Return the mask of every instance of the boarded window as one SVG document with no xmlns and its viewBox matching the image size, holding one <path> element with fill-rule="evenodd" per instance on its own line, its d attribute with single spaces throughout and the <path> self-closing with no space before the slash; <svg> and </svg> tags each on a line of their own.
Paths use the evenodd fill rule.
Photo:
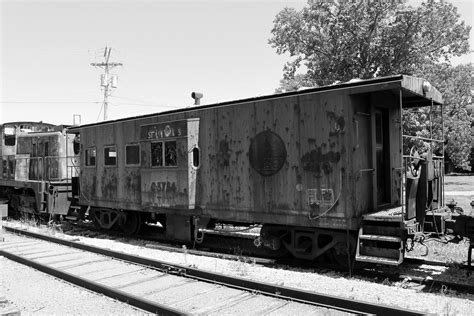
<svg viewBox="0 0 474 316">
<path fill-rule="evenodd" d="M 112 146 L 108 147 L 104 147 L 104 164 L 107 166 L 115 166 L 117 162 L 117 152 L 115 146 Z"/>
<path fill-rule="evenodd" d="M 132 144 L 130 145 L 126 145 L 126 165 L 139 165 L 140 163 L 140 149 L 139 144 Z"/>
<path fill-rule="evenodd" d="M 96 149 L 94 148 L 89 148 L 85 150 L 85 165 L 88 166 L 95 166 L 96 164 Z"/>
</svg>

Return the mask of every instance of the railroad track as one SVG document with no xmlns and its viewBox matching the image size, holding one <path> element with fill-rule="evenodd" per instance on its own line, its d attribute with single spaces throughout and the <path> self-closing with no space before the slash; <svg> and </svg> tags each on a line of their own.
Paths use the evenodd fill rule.
<svg viewBox="0 0 474 316">
<path fill-rule="evenodd" d="M 330 309 L 332 313 L 351 314 L 367 313 L 385 315 L 419 315 L 423 314 L 413 311 L 346 299 L 232 277 L 159 261 L 134 256 L 26 231 L 5 227 L 9 233 L 1 244 L 0 255 L 35 268 L 75 284 L 128 303 L 134 306 L 150 312 L 164 314 L 186 314 L 190 313 L 221 314 L 273 313 L 298 314 L 321 313 Z"/>
<path fill-rule="evenodd" d="M 439 261 L 432 261 L 420 258 L 415 258 L 407 257 L 402 267 L 391 267 L 390 269 L 373 264 L 369 264 L 366 268 L 355 271 L 353 277 L 365 279 L 376 283 L 383 282 L 393 283 L 397 286 L 412 287 L 424 292 L 437 293 L 447 293 L 448 291 L 472 295 L 474 295 L 474 285 L 468 284 L 462 281 L 458 282 L 434 278 L 427 274 L 424 276 L 416 275 L 407 271 L 399 272 L 400 268 L 412 265 L 415 269 L 419 266 L 423 265 L 432 266 L 449 267 L 449 264 Z M 257 263 L 261 265 L 272 267 L 283 265 L 292 268 L 298 268 L 305 267 L 312 271 L 315 267 L 299 260 L 283 259 L 275 259 L 256 257 L 234 255 L 213 251 L 198 250 L 169 245 L 168 246 L 161 244 L 162 240 L 143 235 L 137 237 L 146 241 L 154 242 L 144 245 L 145 247 L 173 252 L 194 254 L 194 255 L 219 258 Z M 103 234 L 102 230 L 93 227 L 78 225 L 73 225 L 88 232 Z M 456 268 L 467 271 L 474 269 L 466 264 L 457 264 Z M 123 236 L 123 234 L 113 231 L 107 231 L 106 234 L 117 237 Z M 319 263 L 321 269 L 333 269 L 333 267 L 323 262 Z"/>
<path fill-rule="evenodd" d="M 411 264 L 420 265 L 424 264 L 425 265 L 438 266 L 449 267 L 450 265 L 451 264 L 442 261 L 430 260 L 428 260 L 420 258 L 409 257 L 405 257 L 404 262 L 407 263 Z M 468 266 L 470 265 L 464 264 L 456 264 L 456 267 L 462 269 L 474 271 L 474 265 Z"/>
</svg>

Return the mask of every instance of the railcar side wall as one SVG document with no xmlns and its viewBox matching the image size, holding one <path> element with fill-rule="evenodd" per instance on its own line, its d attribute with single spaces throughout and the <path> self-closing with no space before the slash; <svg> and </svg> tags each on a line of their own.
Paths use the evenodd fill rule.
<svg viewBox="0 0 474 316">
<path fill-rule="evenodd" d="M 152 141 L 142 139 L 140 132 L 143 126 L 157 124 L 178 122 L 198 118 L 200 166 L 196 170 L 196 181 L 195 210 L 184 209 L 182 205 L 164 204 L 148 210 L 162 212 L 174 212 L 199 213 L 224 220 L 251 222 L 262 222 L 305 226 L 346 227 L 352 220 L 354 209 L 347 204 L 353 200 L 351 188 L 348 181 L 351 171 L 348 137 L 352 112 L 350 96 L 338 91 L 285 97 L 204 109 L 199 109 L 168 115 L 161 115 L 121 121 L 86 127 L 81 130 L 82 158 L 81 174 L 82 202 L 93 206 L 135 210 L 142 210 L 143 170 L 167 170 L 170 174 L 191 168 L 186 155 L 193 148 L 188 148 L 176 138 L 178 161 L 176 166 L 151 166 Z M 182 191 L 185 187 L 169 180 L 174 178 L 163 174 L 153 192 L 159 195 L 188 194 Z M 127 146 L 138 144 L 140 149 L 140 165 L 127 165 Z M 106 165 L 104 148 L 115 150 L 116 160 L 113 165 Z M 88 166 L 85 151 L 96 152 L 95 164 Z"/>
</svg>

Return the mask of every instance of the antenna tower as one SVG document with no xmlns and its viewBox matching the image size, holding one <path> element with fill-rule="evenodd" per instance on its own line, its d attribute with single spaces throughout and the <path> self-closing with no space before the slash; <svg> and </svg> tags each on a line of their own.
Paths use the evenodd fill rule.
<svg viewBox="0 0 474 316">
<path fill-rule="evenodd" d="M 104 54 L 104 62 L 96 63 L 91 63 L 92 66 L 99 68 L 104 69 L 104 74 L 101 75 L 101 86 L 104 91 L 103 111 L 104 111 L 103 117 L 104 121 L 108 119 L 108 98 L 111 94 L 113 89 L 115 89 L 117 86 L 118 75 L 109 75 L 110 70 L 118 66 L 122 66 L 122 63 L 114 62 L 110 62 L 111 48 L 109 47 L 105 47 Z"/>
</svg>

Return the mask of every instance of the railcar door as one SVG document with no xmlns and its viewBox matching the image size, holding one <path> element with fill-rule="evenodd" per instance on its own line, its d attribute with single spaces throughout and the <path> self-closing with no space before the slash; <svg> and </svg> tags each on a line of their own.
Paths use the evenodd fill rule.
<svg viewBox="0 0 474 316">
<path fill-rule="evenodd" d="M 371 121 L 370 107 L 368 105 L 368 100 L 362 98 L 357 104 L 353 120 L 354 128 L 354 147 L 353 149 L 354 153 L 353 166 L 355 182 L 355 190 L 356 212 L 360 215 L 374 210 L 374 208 L 372 193 L 374 189 L 373 176 L 375 170 L 372 162 Z"/>
<path fill-rule="evenodd" d="M 375 118 L 375 162 L 377 205 L 380 206 L 390 204 L 391 200 L 391 195 L 390 197 L 391 189 L 390 154 L 390 140 L 389 133 L 388 110 L 379 108 L 375 110 L 374 120 Z"/>
</svg>

